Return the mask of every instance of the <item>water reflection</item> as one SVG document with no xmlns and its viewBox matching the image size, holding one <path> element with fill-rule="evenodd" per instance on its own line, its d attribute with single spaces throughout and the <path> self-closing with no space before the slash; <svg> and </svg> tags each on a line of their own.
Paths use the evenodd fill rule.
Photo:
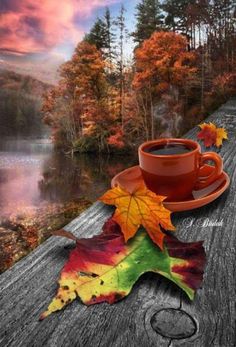
<svg viewBox="0 0 236 347">
<path fill-rule="evenodd" d="M 39 182 L 39 186 L 42 200 L 43 199 L 54 201 L 67 201 L 73 198 L 84 197 L 92 201 L 99 197 L 104 191 L 110 187 L 111 178 L 117 173 L 125 168 L 133 165 L 137 161 L 132 157 L 120 157 L 89 155 L 80 155 L 73 159 L 66 157 L 62 158 L 59 154 L 54 154 L 44 163 L 43 172 L 43 179 Z"/>
<path fill-rule="evenodd" d="M 28 206 L 39 206 L 43 203 L 48 202 L 66 202 L 83 197 L 93 201 L 97 199 L 102 193 L 110 187 L 110 181 L 113 176 L 125 168 L 137 164 L 137 158 L 133 156 L 112 156 L 82 155 L 71 158 L 54 152 L 51 145 L 39 141 L 11 141 L 2 145 L 0 155 L 0 216 L 19 210 Z"/>
</svg>

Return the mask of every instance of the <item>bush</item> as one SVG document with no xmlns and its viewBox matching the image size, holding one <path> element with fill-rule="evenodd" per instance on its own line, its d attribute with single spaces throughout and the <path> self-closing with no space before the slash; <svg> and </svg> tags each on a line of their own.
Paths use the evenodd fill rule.
<svg viewBox="0 0 236 347">
<path fill-rule="evenodd" d="M 98 150 L 98 146 L 96 138 L 89 136 L 81 136 L 73 145 L 74 151 L 77 152 L 84 153 L 93 152 L 97 152 Z"/>
<path fill-rule="evenodd" d="M 223 101 L 224 102 L 229 98 L 236 95 L 236 74 L 234 73 L 225 73 L 221 75 L 220 75 L 215 78 L 213 82 L 212 95 L 213 95 L 215 99 L 219 99 Z"/>
</svg>

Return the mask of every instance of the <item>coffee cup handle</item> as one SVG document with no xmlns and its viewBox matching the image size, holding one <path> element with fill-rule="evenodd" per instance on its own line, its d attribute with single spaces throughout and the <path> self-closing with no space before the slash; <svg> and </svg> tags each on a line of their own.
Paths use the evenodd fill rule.
<svg viewBox="0 0 236 347">
<path fill-rule="evenodd" d="M 199 177 L 195 187 L 195 189 L 201 189 L 206 187 L 212 183 L 221 175 L 223 168 L 223 164 L 222 159 L 217 153 L 213 152 L 207 152 L 205 153 L 201 153 L 200 156 L 200 169 L 204 164 L 205 162 L 210 160 L 214 162 L 215 166 L 215 168 L 213 172 L 209 175 L 204 177 Z"/>
</svg>

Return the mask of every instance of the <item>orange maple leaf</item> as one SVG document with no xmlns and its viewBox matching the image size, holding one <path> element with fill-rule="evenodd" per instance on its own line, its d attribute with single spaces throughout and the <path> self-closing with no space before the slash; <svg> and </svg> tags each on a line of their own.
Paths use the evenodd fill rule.
<svg viewBox="0 0 236 347">
<path fill-rule="evenodd" d="M 199 125 L 199 126 L 201 129 L 197 136 L 199 140 L 200 139 L 204 141 L 204 143 L 205 147 L 209 147 L 213 145 L 217 146 L 215 147 L 219 147 L 222 145 L 223 139 L 228 139 L 227 131 L 223 128 L 217 128 L 214 124 L 210 122 L 209 124 L 205 123 Z"/>
<path fill-rule="evenodd" d="M 117 207 L 113 218 L 120 226 L 126 242 L 135 235 L 141 224 L 145 228 L 152 240 L 163 250 L 163 240 L 165 236 L 160 227 L 162 227 L 166 230 L 175 230 L 175 228 L 172 224 L 170 218 L 171 212 L 163 206 L 163 201 L 166 197 L 157 195 L 151 191 L 143 184 L 141 184 L 135 188 L 131 193 L 119 186 L 113 188 L 107 191 L 99 200 L 107 204 L 116 206 Z"/>
</svg>

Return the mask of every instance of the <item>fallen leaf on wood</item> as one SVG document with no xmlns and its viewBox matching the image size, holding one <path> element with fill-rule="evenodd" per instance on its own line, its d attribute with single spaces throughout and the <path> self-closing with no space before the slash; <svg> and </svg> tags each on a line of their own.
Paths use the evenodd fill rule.
<svg viewBox="0 0 236 347">
<path fill-rule="evenodd" d="M 109 190 L 98 200 L 100 200 L 107 204 L 116 206 L 116 210 L 113 218 L 120 226 L 126 242 L 133 237 L 141 225 L 144 227 L 151 238 L 162 250 L 163 248 L 163 241 L 165 234 L 162 232 L 161 227 L 167 230 L 175 230 L 175 228 L 172 224 L 170 218 L 171 212 L 163 206 L 163 201 L 166 197 L 157 195 L 151 191 L 143 184 L 138 186 L 131 192 L 130 192 L 119 186 Z"/>
<path fill-rule="evenodd" d="M 174 237 L 167 235 L 164 240 L 164 248 L 163 253 L 151 240 L 142 228 L 128 243 L 124 243 L 124 238 L 119 225 L 111 218 L 104 224 L 102 233 L 89 239 L 77 239 L 76 246 L 70 253 L 69 259 L 63 268 L 60 275 L 58 292 L 46 311 L 41 315 L 40 319 L 44 319 L 52 313 L 61 309 L 78 297 L 81 299 L 84 304 L 89 305 L 105 302 L 111 304 L 121 299 L 129 294 L 134 284 L 143 273 L 152 271 L 159 274 L 167 278 L 184 290 L 190 299 L 193 299 L 195 291 L 201 285 L 205 261 L 205 254 L 202 242 L 186 243 L 181 242 Z M 59 235 L 63 235 L 60 231 Z"/>
<path fill-rule="evenodd" d="M 217 147 L 219 147 L 222 145 L 223 139 L 228 139 L 227 131 L 223 128 L 217 128 L 214 124 L 210 122 L 209 124 L 205 123 L 199 125 L 199 126 L 201 129 L 197 136 L 199 140 L 200 139 L 204 141 L 205 148 L 206 147 L 210 147 L 214 145 Z"/>
</svg>

